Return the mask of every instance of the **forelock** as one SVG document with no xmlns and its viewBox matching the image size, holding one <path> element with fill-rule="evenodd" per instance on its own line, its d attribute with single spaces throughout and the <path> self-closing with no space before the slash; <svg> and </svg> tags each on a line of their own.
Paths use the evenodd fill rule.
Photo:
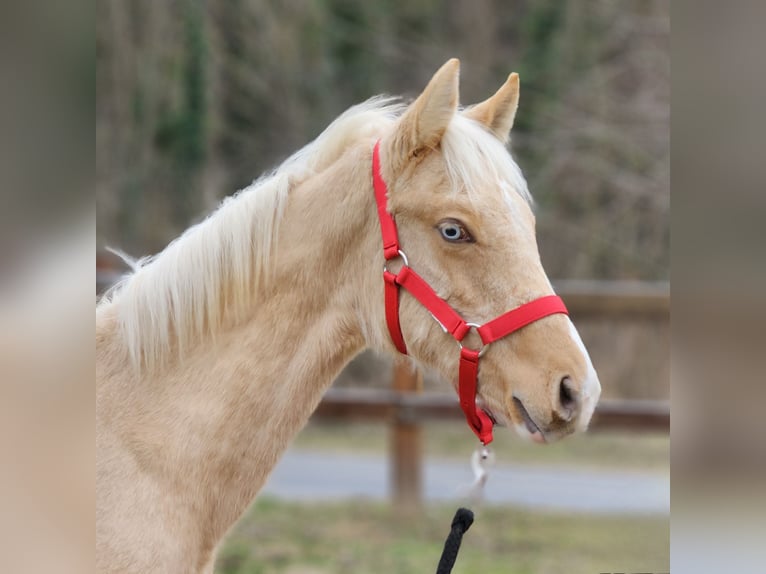
<svg viewBox="0 0 766 574">
<path fill-rule="evenodd" d="M 533 202 L 525 179 L 519 167 L 503 143 L 478 123 L 458 113 L 452 120 L 441 141 L 441 148 L 452 187 L 454 191 L 467 193 L 469 197 L 484 189 L 500 189 L 507 203 L 514 204 L 512 194 L 515 193 L 528 203 Z"/>
</svg>

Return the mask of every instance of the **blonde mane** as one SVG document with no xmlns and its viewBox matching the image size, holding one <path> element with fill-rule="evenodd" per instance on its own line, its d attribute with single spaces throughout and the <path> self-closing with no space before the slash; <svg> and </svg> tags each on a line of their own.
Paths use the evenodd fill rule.
<svg viewBox="0 0 766 574">
<path fill-rule="evenodd" d="M 346 111 L 334 121 L 312 142 L 291 156 L 276 169 L 223 201 L 217 210 L 200 223 L 189 228 L 157 255 L 143 258 L 132 264 L 133 272 L 127 275 L 102 298 L 97 307 L 97 312 L 116 303 L 119 327 L 132 364 L 150 369 L 161 362 L 172 347 L 180 354 L 205 334 L 215 335 L 232 318 L 241 317 L 269 279 L 272 270 L 271 256 L 275 249 L 281 219 L 290 187 L 327 169 L 356 141 L 375 137 L 391 126 L 406 107 L 396 98 L 375 97 Z M 440 144 L 454 191 L 470 194 L 488 183 L 499 184 L 506 195 L 515 192 L 527 201 L 531 201 L 525 180 L 504 145 L 481 125 L 456 113 Z"/>
</svg>

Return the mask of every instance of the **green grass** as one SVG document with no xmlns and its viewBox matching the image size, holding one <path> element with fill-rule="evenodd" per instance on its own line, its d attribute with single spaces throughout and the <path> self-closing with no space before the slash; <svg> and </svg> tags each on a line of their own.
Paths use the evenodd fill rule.
<svg viewBox="0 0 766 574">
<path fill-rule="evenodd" d="M 603 432 L 572 436 L 553 444 L 541 446 L 523 441 L 508 429 L 496 429 L 492 446 L 496 453 L 498 464 L 509 463 L 525 463 L 547 465 L 627 469 L 646 471 L 668 472 L 670 440 L 668 433 L 633 433 Z M 389 431 L 385 424 L 355 423 L 310 423 L 300 434 L 294 443 L 296 448 L 337 452 L 386 453 Z M 466 425 L 458 422 L 431 422 L 423 425 L 423 442 L 424 454 L 430 457 L 461 460 L 467 460 L 477 443 L 475 438 Z"/>
<path fill-rule="evenodd" d="M 223 574 L 330 574 L 431 573 L 435 571 L 455 508 L 447 505 L 429 506 L 422 512 L 402 516 L 387 504 L 362 501 L 304 504 L 278 502 L 268 498 L 261 498 L 230 535 L 220 553 L 216 572 Z M 668 518 L 576 516 L 524 511 L 507 506 L 476 509 L 476 521 L 464 539 L 453 574 L 545 574 L 597 574 L 603 572 L 669 572 Z"/>
<path fill-rule="evenodd" d="M 302 504 L 281 502 L 262 497 L 230 535 L 220 553 L 217 572 L 224 574 L 331 574 L 434 573 L 456 506 L 439 504 L 427 507 L 423 512 L 403 516 L 386 503 L 360 501 Z M 453 574 L 493 573 L 527 574 L 596 574 L 604 572 L 669 572 L 668 517 L 624 517 L 559 514 L 494 506 L 476 510 L 476 522 L 466 536 Z M 499 465 L 508 462 L 554 466 L 632 469 L 668 473 L 669 438 L 667 434 L 600 433 L 577 436 L 543 447 L 523 442 L 506 429 L 497 429 L 493 445 Z M 383 424 L 344 424 L 312 423 L 295 439 L 294 447 L 329 452 L 386 453 L 389 428 Z M 432 422 L 422 426 L 425 456 L 466 461 L 477 443 L 468 429 L 458 422 Z"/>
</svg>

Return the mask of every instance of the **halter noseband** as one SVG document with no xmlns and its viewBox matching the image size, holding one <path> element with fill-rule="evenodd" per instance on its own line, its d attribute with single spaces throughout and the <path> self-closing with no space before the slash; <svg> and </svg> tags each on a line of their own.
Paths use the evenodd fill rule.
<svg viewBox="0 0 766 574">
<path fill-rule="evenodd" d="M 374 145 L 372 167 L 373 184 L 382 234 L 385 261 L 383 273 L 385 288 L 385 315 L 391 339 L 399 352 L 406 355 L 407 350 L 399 322 L 399 288 L 403 287 L 428 310 L 446 332 L 454 337 L 460 349 L 459 378 L 458 390 L 460 405 L 472 430 L 485 446 L 493 440 L 492 432 L 493 422 L 487 413 L 476 407 L 476 396 L 479 366 L 479 360 L 490 344 L 544 317 L 554 314 L 569 314 L 561 298 L 555 295 L 544 296 L 517 307 L 481 325 L 467 322 L 445 301 L 439 297 L 429 284 L 410 267 L 406 256 L 399 244 L 396 224 L 393 217 L 387 210 L 387 187 L 381 173 L 379 146 L 380 140 Z M 473 327 L 484 345 L 478 350 L 463 346 L 462 341 Z M 397 274 L 388 270 L 388 263 L 400 257 L 403 265 Z"/>
</svg>

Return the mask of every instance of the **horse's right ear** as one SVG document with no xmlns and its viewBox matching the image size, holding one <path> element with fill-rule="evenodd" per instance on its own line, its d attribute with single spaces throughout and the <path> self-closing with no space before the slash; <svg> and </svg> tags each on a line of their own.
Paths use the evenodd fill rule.
<svg viewBox="0 0 766 574">
<path fill-rule="evenodd" d="M 463 111 L 464 115 L 482 124 L 502 142 L 507 144 L 509 137 L 509 133 L 512 128 L 519 101 L 519 77 L 517 73 L 511 73 L 506 81 L 496 93 L 486 100 Z"/>
<path fill-rule="evenodd" d="M 386 145 L 389 163 L 394 171 L 399 171 L 414 157 L 424 151 L 437 147 L 449 124 L 457 110 L 459 99 L 459 59 L 453 58 L 444 64 L 434 75 L 422 93 L 407 109 L 398 122 Z"/>
</svg>

